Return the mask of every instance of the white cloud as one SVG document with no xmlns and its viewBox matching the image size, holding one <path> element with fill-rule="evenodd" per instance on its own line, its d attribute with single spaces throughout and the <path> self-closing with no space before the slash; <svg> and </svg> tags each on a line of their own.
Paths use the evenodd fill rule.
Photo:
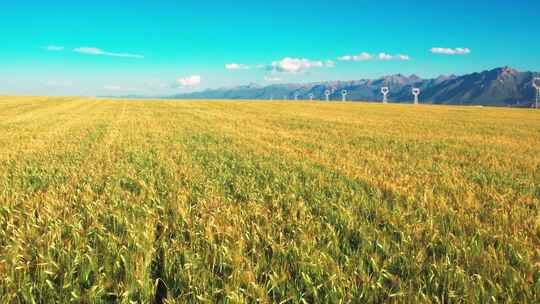
<svg viewBox="0 0 540 304">
<path fill-rule="evenodd" d="M 338 58 L 339 61 L 367 61 L 376 60 L 387 61 L 392 60 L 407 61 L 411 59 L 410 56 L 401 54 L 395 55 L 388 54 L 383 52 L 378 54 L 377 56 L 370 54 L 366 52 L 363 52 L 357 55 L 347 55 L 339 57 Z"/>
<path fill-rule="evenodd" d="M 79 53 L 92 55 L 103 56 L 123 57 L 128 58 L 135 58 L 140 59 L 145 58 L 143 57 L 145 56 L 136 54 L 122 53 L 108 52 L 98 48 L 90 47 L 79 47 L 81 48 L 76 48 L 72 51 Z"/>
<path fill-rule="evenodd" d="M 385 53 L 380 53 L 378 56 L 379 60 L 391 60 L 394 58 L 390 55 Z"/>
<path fill-rule="evenodd" d="M 464 55 L 472 53 L 470 52 L 472 51 L 468 48 L 441 48 L 435 47 L 437 48 L 432 48 L 430 51 L 433 53 L 437 54 L 454 55 Z"/>
<path fill-rule="evenodd" d="M 276 72 L 299 73 L 304 71 L 310 68 L 319 67 L 326 67 L 330 68 L 335 67 L 335 62 L 331 60 L 322 61 L 320 60 L 312 61 L 307 59 L 293 58 L 287 57 L 279 61 L 275 61 L 268 65 L 263 64 L 249 65 L 244 64 L 236 63 L 225 64 L 225 68 L 229 70 L 241 70 L 260 69 L 264 69 Z"/>
<path fill-rule="evenodd" d="M 201 82 L 201 76 L 197 75 L 194 75 L 186 77 L 176 79 L 177 84 L 183 87 L 193 87 L 198 86 Z"/>
<path fill-rule="evenodd" d="M 232 63 L 230 64 L 226 64 L 225 67 L 226 69 L 231 70 L 247 70 L 251 68 L 247 65 L 243 64 Z"/>
<path fill-rule="evenodd" d="M 364 52 L 357 55 L 347 55 L 339 57 L 338 58 L 339 61 L 366 61 L 374 59 L 372 58 L 374 57 L 370 54 L 366 52 Z"/>
<path fill-rule="evenodd" d="M 87 54 L 98 55 L 104 55 L 105 52 L 102 50 L 97 48 L 85 47 L 80 47 L 82 48 L 78 48 L 74 49 L 75 52 Z"/>
<path fill-rule="evenodd" d="M 278 77 L 270 76 L 265 76 L 265 78 L 264 79 L 269 82 L 277 82 L 282 81 L 282 79 Z"/>
<path fill-rule="evenodd" d="M 64 47 L 63 46 L 49 45 L 43 48 L 48 51 L 63 51 L 64 49 Z"/>
<path fill-rule="evenodd" d="M 408 61 L 410 60 L 410 56 L 401 54 L 395 55 L 391 55 L 383 52 L 378 55 L 378 59 L 384 61 L 394 60 L 403 61 Z"/>
<path fill-rule="evenodd" d="M 397 60 L 408 61 L 410 60 L 410 56 L 401 54 L 400 54 L 396 56 L 397 58 Z"/>
<path fill-rule="evenodd" d="M 295 73 L 299 73 L 311 68 L 322 67 L 333 67 L 334 63 L 331 61 L 324 62 L 322 61 L 312 61 L 307 59 L 291 58 L 287 57 L 279 61 L 272 62 L 271 69 L 278 72 Z"/>
</svg>

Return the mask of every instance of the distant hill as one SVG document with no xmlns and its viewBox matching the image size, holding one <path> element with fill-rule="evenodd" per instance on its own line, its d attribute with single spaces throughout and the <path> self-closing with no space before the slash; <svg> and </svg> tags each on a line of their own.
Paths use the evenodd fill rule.
<svg viewBox="0 0 540 304">
<path fill-rule="evenodd" d="M 540 73 L 528 72 L 520 72 L 509 67 L 504 67 L 486 71 L 460 76 L 451 75 L 430 79 L 423 79 L 415 75 L 407 76 L 399 74 L 388 76 L 373 80 L 336 81 L 302 84 L 278 84 L 267 86 L 252 84 L 230 88 L 215 89 L 186 94 L 181 94 L 169 97 L 176 99 L 267 99 L 294 99 L 294 95 L 298 93 L 299 99 L 309 99 L 309 94 L 314 94 L 315 99 L 325 100 L 324 91 L 328 89 L 332 90 L 331 100 L 341 100 L 341 90 L 346 89 L 349 93 L 347 99 L 353 101 L 380 101 L 382 97 L 380 90 L 380 86 L 389 86 L 390 90 L 389 100 L 395 102 L 407 102 L 412 100 L 411 89 L 415 87 L 421 88 L 422 92 L 420 99 L 421 103 L 506 106 L 530 106 L 534 103 L 535 93 L 532 84 L 533 77 L 539 77 Z"/>
</svg>

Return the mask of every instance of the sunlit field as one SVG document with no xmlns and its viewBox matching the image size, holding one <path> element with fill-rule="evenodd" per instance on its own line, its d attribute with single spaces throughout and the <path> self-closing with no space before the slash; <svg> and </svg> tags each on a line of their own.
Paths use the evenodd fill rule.
<svg viewBox="0 0 540 304">
<path fill-rule="evenodd" d="M 323 102 L 256 102 L 129 100 L 29 97 L 0 97 L 0 303 L 181 303 L 185 302 L 272 303 L 464 303 L 540 303 L 540 111 L 519 109 Z"/>
</svg>

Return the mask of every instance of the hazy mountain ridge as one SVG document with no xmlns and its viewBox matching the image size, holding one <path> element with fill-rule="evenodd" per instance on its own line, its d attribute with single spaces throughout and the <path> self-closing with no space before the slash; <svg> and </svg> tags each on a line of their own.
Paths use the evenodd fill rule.
<svg viewBox="0 0 540 304">
<path fill-rule="evenodd" d="M 185 94 L 180 94 L 169 97 L 176 99 L 268 99 L 293 99 L 296 93 L 300 99 L 309 99 L 309 94 L 314 94 L 315 99 L 325 100 L 324 92 L 327 88 L 333 91 L 331 100 L 341 100 L 341 90 L 346 89 L 349 93 L 347 99 L 354 101 L 380 101 L 382 97 L 380 90 L 380 86 L 390 86 L 389 100 L 396 102 L 407 102 L 412 100 L 411 89 L 416 86 L 422 90 L 420 99 L 422 103 L 447 104 L 492 105 L 501 106 L 529 106 L 534 102 L 535 92 L 532 86 L 532 79 L 540 74 L 532 72 L 520 72 L 509 67 L 504 67 L 481 72 L 458 76 L 441 76 L 431 79 L 423 79 L 415 75 L 407 76 L 400 74 L 386 76 L 378 79 L 365 79 L 349 81 L 335 81 L 300 84 L 277 84 L 266 86 L 252 84 L 230 88 L 223 88 Z"/>
</svg>

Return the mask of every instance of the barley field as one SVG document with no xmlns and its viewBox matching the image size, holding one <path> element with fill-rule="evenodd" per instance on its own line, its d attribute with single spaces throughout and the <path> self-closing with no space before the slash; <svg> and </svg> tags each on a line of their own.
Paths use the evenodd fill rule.
<svg viewBox="0 0 540 304">
<path fill-rule="evenodd" d="M 479 303 L 540 303 L 540 111 L 520 109 L 309 102 L 267 102 L 131 100 L 31 97 L 0 97 L 0 303 Z"/>
</svg>

